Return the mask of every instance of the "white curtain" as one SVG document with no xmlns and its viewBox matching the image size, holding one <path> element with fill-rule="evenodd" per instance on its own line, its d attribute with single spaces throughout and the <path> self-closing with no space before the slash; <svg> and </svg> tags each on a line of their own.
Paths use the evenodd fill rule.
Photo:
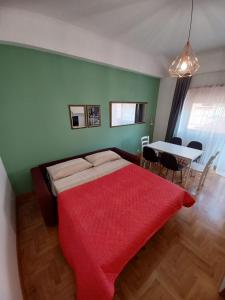
<svg viewBox="0 0 225 300">
<path fill-rule="evenodd" d="M 191 141 L 198 141 L 202 143 L 204 152 L 201 159 L 202 163 L 206 163 L 210 157 L 218 151 L 220 151 L 220 154 L 218 158 L 215 162 L 216 169 L 218 174 L 225 176 L 225 86 L 215 86 L 211 87 L 193 88 L 189 90 L 185 100 L 179 123 L 177 129 L 177 136 L 182 137 L 184 144 L 188 144 Z"/>
</svg>

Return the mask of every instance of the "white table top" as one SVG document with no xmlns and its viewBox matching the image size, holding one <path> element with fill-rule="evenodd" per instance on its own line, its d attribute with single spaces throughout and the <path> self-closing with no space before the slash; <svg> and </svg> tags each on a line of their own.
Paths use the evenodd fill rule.
<svg viewBox="0 0 225 300">
<path fill-rule="evenodd" d="M 178 157 L 187 159 L 192 161 L 196 159 L 200 156 L 202 155 L 203 151 L 187 147 L 161 141 L 159 141 L 146 145 L 147 146 L 160 152 L 164 152 L 172 154 Z"/>
</svg>

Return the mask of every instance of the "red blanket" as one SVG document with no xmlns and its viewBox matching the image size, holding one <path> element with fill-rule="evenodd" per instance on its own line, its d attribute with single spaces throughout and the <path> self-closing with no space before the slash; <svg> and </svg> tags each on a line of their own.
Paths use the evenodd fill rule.
<svg viewBox="0 0 225 300">
<path fill-rule="evenodd" d="M 60 193 L 58 200 L 59 224 L 59 235 L 60 243 L 66 258 L 76 274 L 77 295 L 77 299 L 82 300 L 112 300 L 114 292 L 114 281 L 125 265 L 139 250 L 163 225 L 166 221 L 184 205 L 188 207 L 194 204 L 194 200 L 181 188 L 137 166 L 132 164 L 111 174 L 90 182 Z"/>
</svg>

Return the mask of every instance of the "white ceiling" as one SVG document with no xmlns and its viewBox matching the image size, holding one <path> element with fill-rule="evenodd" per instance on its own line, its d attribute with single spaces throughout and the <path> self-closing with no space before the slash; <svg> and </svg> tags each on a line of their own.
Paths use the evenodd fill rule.
<svg viewBox="0 0 225 300">
<path fill-rule="evenodd" d="M 168 57 L 173 57 L 179 53 L 186 40 L 190 15 L 190 10 L 191 0 L 0 0 L 0 5 L 7 7 L 16 8 L 25 10 L 61 20 L 68 23 L 75 25 L 124 44 L 148 54 L 155 55 L 162 55 Z M 193 48 L 197 52 L 202 52 L 225 47 L 225 0 L 195 0 L 195 7 L 193 19 L 193 27 L 191 39 Z"/>
</svg>

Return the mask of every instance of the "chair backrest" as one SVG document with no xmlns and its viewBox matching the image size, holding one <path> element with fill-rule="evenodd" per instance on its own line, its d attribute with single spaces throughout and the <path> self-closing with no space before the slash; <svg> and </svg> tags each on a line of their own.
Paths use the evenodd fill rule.
<svg viewBox="0 0 225 300">
<path fill-rule="evenodd" d="M 172 140 L 171 138 L 170 143 L 178 145 L 182 145 L 182 139 L 179 137 L 172 137 Z"/>
<path fill-rule="evenodd" d="M 199 150 L 202 150 L 203 148 L 203 146 L 201 142 L 196 141 L 192 141 L 186 146 L 192 148 Z"/>
<path fill-rule="evenodd" d="M 206 175 L 211 167 L 213 163 L 213 162 L 218 155 L 219 154 L 219 150 L 218 152 L 215 153 L 217 154 L 212 155 L 207 162 L 203 170 L 202 175 L 206 176 Z"/>
<path fill-rule="evenodd" d="M 201 175 L 201 176 L 197 190 L 199 190 L 204 183 L 204 182 L 211 167 L 213 163 L 213 162 L 218 155 L 219 155 L 219 151 L 217 152 L 209 158 L 209 159 L 205 166 Z"/>
<path fill-rule="evenodd" d="M 214 156 L 214 159 L 212 160 L 215 160 L 219 154 L 220 152 L 221 151 L 217 151 Z"/>
<path fill-rule="evenodd" d="M 143 152 L 143 147 L 147 145 L 148 143 L 149 145 L 149 136 L 144 136 L 141 138 L 141 142 L 142 150 Z"/>
<path fill-rule="evenodd" d="M 152 148 L 144 146 L 143 149 L 143 158 L 148 161 L 153 162 L 157 162 L 158 160 L 157 156 L 155 152 Z"/>
<path fill-rule="evenodd" d="M 175 171 L 178 171 L 178 164 L 175 156 L 171 154 L 167 153 L 166 154 L 165 152 L 161 154 L 160 161 L 162 165 L 168 169 Z"/>
<path fill-rule="evenodd" d="M 206 168 L 210 168 L 212 166 L 213 162 L 219 154 L 219 151 L 218 151 L 213 155 L 211 156 L 206 164 L 204 170 Z"/>
</svg>

